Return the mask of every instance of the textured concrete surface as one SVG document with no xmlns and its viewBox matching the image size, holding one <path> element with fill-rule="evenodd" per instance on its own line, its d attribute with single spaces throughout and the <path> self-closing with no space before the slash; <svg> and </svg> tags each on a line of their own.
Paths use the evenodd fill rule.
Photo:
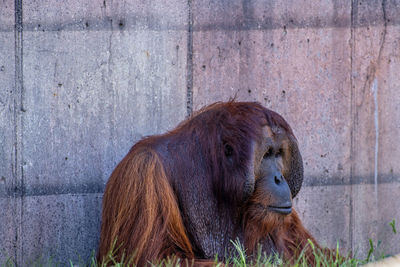
<svg viewBox="0 0 400 267">
<path fill-rule="evenodd" d="M 171 31 L 162 28 L 152 29 L 153 25 L 164 25 L 158 21 L 148 20 L 148 30 L 142 25 L 130 25 L 126 12 L 130 11 L 130 6 L 109 6 L 100 1 L 96 3 L 75 5 L 76 10 L 88 9 L 88 15 L 65 12 L 58 14 L 60 10 L 68 9 L 71 3 L 50 2 L 43 8 L 43 3 L 33 2 L 24 6 L 24 21 L 29 25 L 38 25 L 30 31 L 24 32 L 24 103 L 24 131 L 28 133 L 23 139 L 24 155 L 24 173 L 31 178 L 26 180 L 26 194 L 31 195 L 64 192 L 100 192 L 112 169 L 135 141 L 146 135 L 167 130 L 172 125 L 185 117 L 186 102 L 185 93 L 186 78 L 179 73 L 185 72 L 186 54 L 186 31 Z M 61 30 L 45 24 L 50 18 L 59 20 Z M 170 10 L 170 17 L 179 17 L 180 12 L 184 12 L 184 7 L 176 5 L 177 16 Z M 87 29 L 77 27 L 80 22 L 84 28 L 89 20 Z M 153 7 L 149 4 L 148 9 L 153 12 Z M 186 22 L 182 19 L 181 24 L 183 28 Z M 97 21 L 90 20 L 91 17 L 97 17 Z M 158 19 L 168 20 L 168 16 L 163 17 Z"/>
<path fill-rule="evenodd" d="M 382 240 L 382 250 L 388 253 L 394 254 L 399 252 L 398 243 L 398 237 L 392 233 L 389 223 L 394 219 L 398 222 L 400 218 L 400 201 L 398 197 L 399 192 L 400 172 L 399 168 L 400 148 L 398 144 L 400 133 L 400 111 L 398 105 L 400 101 L 400 81 L 398 73 L 400 66 L 400 28 L 398 23 L 393 25 L 393 19 L 398 18 L 400 9 L 399 5 L 394 6 L 392 2 L 385 3 L 385 8 L 376 1 L 367 5 L 358 5 L 354 23 L 361 23 L 369 17 L 375 18 L 376 24 L 355 28 L 353 34 L 352 53 L 353 57 L 352 66 L 353 102 L 353 157 L 355 164 L 353 164 L 353 173 L 363 178 L 361 182 L 370 184 L 354 186 L 352 201 L 354 224 L 353 247 L 357 248 L 367 233 L 375 240 Z"/>
<path fill-rule="evenodd" d="M 83 263 L 97 246 L 101 196 L 106 181 L 114 167 L 140 137 L 169 130 L 194 110 L 212 102 L 231 99 L 258 101 L 283 115 L 292 127 L 298 139 L 305 165 L 305 184 L 295 203 L 306 226 L 322 244 L 333 247 L 339 242 L 340 247 L 364 256 L 368 248 L 368 238 L 382 241 L 381 250 L 392 254 L 399 253 L 399 236 L 393 234 L 388 223 L 394 219 L 400 221 L 399 197 L 400 181 L 399 159 L 400 113 L 400 1 L 290 1 L 240 0 L 174 1 L 99 0 L 93 1 L 4 1 L 0 3 L 0 187 L 0 264 L 10 255 L 20 266 L 42 261 L 50 257 L 65 264 L 69 258 Z"/>
<path fill-rule="evenodd" d="M 97 194 L 71 194 L 40 196 L 31 196 L 24 198 L 23 213 L 24 219 L 21 226 L 23 234 L 22 247 L 18 248 L 23 252 L 22 266 L 32 266 L 33 263 L 41 263 L 52 257 L 55 262 L 61 261 L 61 265 L 65 265 L 66 256 L 74 262 L 82 265 L 88 261 L 95 251 L 99 237 L 101 206 L 102 193 Z"/>
<path fill-rule="evenodd" d="M 342 185 L 337 185 L 333 186 L 306 186 L 301 189 L 300 194 L 294 201 L 296 209 L 303 221 L 304 225 L 317 240 L 321 245 L 336 248 L 337 241 L 338 242 L 343 253 L 348 253 L 347 248 L 351 247 L 350 234 L 351 233 L 350 212 L 349 199 L 351 191 L 350 186 Z M 368 240 L 362 240 L 366 242 Z"/>
<path fill-rule="evenodd" d="M 15 183 L 13 180 L 14 174 L 15 160 L 14 139 L 15 141 L 14 126 L 14 96 L 15 82 L 14 33 L 14 1 L 4 1 L 0 6 L 0 78 L 0 245 L 0 262 L 3 263 L 9 258 L 15 258 L 15 249 L 17 245 L 17 226 L 19 225 L 17 208 L 20 201 L 9 196 L 15 193 L 14 189 Z"/>
<path fill-rule="evenodd" d="M 17 242 L 18 230 L 17 226 L 21 225 L 20 224 L 19 217 L 15 211 L 20 201 L 19 199 L 11 198 L 0 198 L 1 215 L 0 218 L 0 238 L 1 242 L 0 251 L 0 259 L 1 265 L 8 261 L 14 262 L 16 255 Z"/>
<path fill-rule="evenodd" d="M 6 1 L 4 5 L 0 9 L 0 36 L 2 45 L 0 47 L 0 131 L 0 197 L 6 196 L 8 190 L 11 190 L 13 173 L 14 143 L 14 100 L 13 91 L 14 93 L 15 70 L 14 47 L 14 37 L 13 26 L 14 22 L 13 18 L 14 10 L 14 2 L 10 1 Z"/>
</svg>

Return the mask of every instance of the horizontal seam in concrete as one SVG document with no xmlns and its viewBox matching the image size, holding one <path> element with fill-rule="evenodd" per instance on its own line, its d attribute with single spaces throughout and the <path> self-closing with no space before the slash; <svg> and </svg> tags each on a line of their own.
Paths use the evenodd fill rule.
<svg viewBox="0 0 400 267">
<path fill-rule="evenodd" d="M 24 197 L 34 196 L 51 195 L 80 194 L 100 194 L 104 192 L 104 185 L 100 184 L 90 184 L 92 185 L 87 185 L 65 186 L 67 185 L 52 186 L 40 185 L 23 190 L 18 191 L 25 191 Z M 342 177 L 325 179 L 320 177 L 306 177 L 303 184 L 303 187 L 320 187 L 341 186 L 364 185 L 374 185 L 374 179 L 373 175 L 366 177 L 353 177 L 352 180 Z M 396 175 L 379 175 L 379 184 L 400 184 L 400 174 Z M 15 192 L 10 191 L 0 196 L 0 198 L 18 198 L 22 196 L 16 195 Z"/>
<path fill-rule="evenodd" d="M 328 29 L 347 28 L 351 28 L 351 23 L 335 24 L 325 24 L 321 25 L 304 23 L 304 25 L 292 23 L 278 23 L 268 24 L 261 22 L 253 22 L 249 21 L 251 22 L 236 24 L 226 24 L 222 23 L 218 24 L 200 25 L 193 25 L 193 32 L 222 31 L 263 31 L 267 30 L 288 29 Z M 361 24 L 355 26 L 355 28 L 378 27 L 382 27 L 385 25 L 376 21 L 366 21 L 365 23 Z M 396 26 L 400 25 L 400 21 L 391 21 L 386 25 Z"/>
<path fill-rule="evenodd" d="M 104 193 L 104 191 L 94 192 L 83 192 L 77 191 L 75 192 L 62 192 L 58 193 L 58 192 L 46 194 L 42 193 L 34 194 L 30 194 L 24 195 L 24 199 L 31 197 L 50 196 L 56 196 L 69 195 L 74 196 L 97 195 L 103 195 Z M 0 196 L 0 199 L 19 199 L 22 197 L 4 196 Z"/>
<path fill-rule="evenodd" d="M 379 27 L 400 25 L 400 17 L 383 20 L 379 16 L 375 16 L 369 19 L 365 18 L 361 21 L 355 22 L 353 26 L 350 18 L 341 18 L 334 20 L 324 21 L 318 17 L 305 19 L 300 22 L 295 21 L 290 18 L 284 21 L 276 21 L 271 17 L 260 20 L 249 18 L 242 22 L 226 23 L 217 23 L 198 25 L 193 23 L 192 28 L 192 32 L 205 31 L 237 31 L 260 30 L 269 30 L 280 29 L 284 27 L 287 29 L 301 29 L 346 28 Z M 63 22 L 47 24 L 40 21 L 23 24 L 24 31 L 40 32 L 77 31 L 110 31 L 110 17 L 96 19 L 86 19 L 82 18 Z M 182 31 L 186 32 L 188 26 L 185 24 L 179 25 L 160 22 L 155 22 L 151 25 L 145 25 L 130 24 L 128 20 L 137 21 L 141 19 L 136 17 L 127 17 L 125 26 L 120 31 L 130 30 L 139 31 Z M 10 32 L 14 30 L 11 24 L 9 27 L 0 27 L 0 32 Z"/>
</svg>

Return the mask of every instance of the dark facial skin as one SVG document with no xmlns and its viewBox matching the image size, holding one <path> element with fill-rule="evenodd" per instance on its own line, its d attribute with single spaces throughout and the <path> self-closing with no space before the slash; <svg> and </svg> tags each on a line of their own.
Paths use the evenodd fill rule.
<svg viewBox="0 0 400 267">
<path fill-rule="evenodd" d="M 255 152 L 255 161 L 254 165 L 255 181 L 255 193 L 261 196 L 262 201 L 257 204 L 266 211 L 275 212 L 284 215 L 290 214 L 292 210 L 292 199 L 290 189 L 283 174 L 285 172 L 283 163 L 285 154 L 288 150 L 288 144 L 287 135 L 278 128 L 272 129 L 266 125 L 263 129 L 263 137 L 260 142 L 256 143 Z"/>
</svg>

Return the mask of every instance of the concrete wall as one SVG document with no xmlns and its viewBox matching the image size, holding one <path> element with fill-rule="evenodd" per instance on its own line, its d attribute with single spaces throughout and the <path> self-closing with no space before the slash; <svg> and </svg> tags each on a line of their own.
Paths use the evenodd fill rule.
<svg viewBox="0 0 400 267">
<path fill-rule="evenodd" d="M 172 128 L 194 110 L 218 100 L 256 100 L 283 115 L 297 134 L 305 165 L 305 183 L 295 203 L 305 224 L 321 243 L 333 247 L 339 245 L 365 256 L 369 238 L 382 241 L 381 249 L 388 253 L 398 253 L 400 249 L 399 237 L 391 233 L 389 223 L 393 218 L 400 222 L 400 76 L 400 1 L 299 1 L 238 1 L 234 0 L 174 1 L 99 0 L 95 1 L 38 1 L 5 0 L 0 3 L 0 186 L 0 262 L 11 256 L 20 266 L 51 257 L 64 263 L 69 259 L 85 261 L 97 246 L 102 193 L 105 184 L 113 168 L 126 153 L 132 144 L 145 135 L 160 133 Z"/>
</svg>

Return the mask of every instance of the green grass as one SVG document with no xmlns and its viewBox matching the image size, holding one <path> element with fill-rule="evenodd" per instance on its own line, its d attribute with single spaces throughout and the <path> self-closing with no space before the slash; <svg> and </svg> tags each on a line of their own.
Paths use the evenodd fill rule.
<svg viewBox="0 0 400 267">
<path fill-rule="evenodd" d="M 222 263 L 215 260 L 216 266 L 224 266 L 224 264 L 235 267 L 242 267 L 253 266 L 257 267 L 266 266 L 283 266 L 304 267 L 308 266 L 304 253 L 304 249 L 299 256 L 291 265 L 286 263 L 277 255 L 264 255 L 260 247 L 255 257 L 248 257 L 243 245 L 238 241 L 232 241 L 233 244 L 236 250 L 236 256 L 228 259 Z M 389 256 L 384 253 L 380 250 L 381 243 L 379 240 L 376 244 L 369 238 L 369 250 L 365 259 L 358 259 L 356 255 L 352 257 L 348 255 L 341 255 L 346 257 L 341 257 L 337 254 L 333 257 L 326 256 L 324 253 L 314 246 L 314 245 L 310 240 L 308 245 L 312 250 L 315 257 L 316 265 L 318 267 L 353 267 L 358 266 L 385 258 Z M 98 264 L 93 252 L 92 257 L 86 262 L 81 260 L 78 263 L 70 261 L 67 264 L 63 263 L 58 263 L 52 259 L 44 260 L 40 258 L 29 264 L 29 266 L 36 267 L 51 267 L 62 266 L 79 267 L 83 266 L 94 267 L 104 267 L 106 264 L 117 267 L 124 267 L 133 266 L 131 258 L 123 257 L 121 261 L 117 261 L 114 259 L 112 250 L 108 255 L 105 264 Z M 184 260 L 173 257 L 170 257 L 156 263 L 151 263 L 152 267 L 168 267 L 183 266 Z M 0 267 L 16 267 L 16 263 L 10 258 L 5 262 L 0 264 Z M 394 234 L 398 234 L 394 220 L 389 223 Z M 339 251 L 339 246 L 337 245 L 336 251 Z"/>
<path fill-rule="evenodd" d="M 252 258 L 247 257 L 243 246 L 240 242 L 237 241 L 233 242 L 236 249 L 236 256 L 228 259 L 224 263 L 230 266 L 237 267 L 258 266 L 285 266 L 304 267 L 308 266 L 306 259 L 302 252 L 297 260 L 292 265 L 285 264 L 281 258 L 277 255 L 268 256 L 262 253 L 261 249 L 259 249 L 256 257 Z M 346 258 L 337 257 L 333 259 L 326 256 L 320 251 L 314 247 L 314 245 L 310 240 L 309 245 L 313 250 L 316 261 L 316 266 L 339 266 L 348 267 L 358 266 L 386 257 L 382 254 L 378 254 L 378 258 L 373 256 L 376 252 L 377 247 L 379 247 L 379 243 L 375 246 L 370 239 L 370 249 L 366 259 Z M 183 260 L 172 257 L 170 257 L 152 265 L 154 267 L 167 267 L 182 266 Z M 112 253 L 109 253 L 106 263 L 112 266 L 123 267 L 134 266 L 128 258 L 124 258 L 118 262 L 114 260 Z M 38 267 L 47 267 L 66 266 L 65 264 L 55 262 L 54 260 L 50 259 L 44 262 L 40 259 L 29 264 L 29 266 Z M 103 267 L 107 264 L 98 265 L 94 256 L 92 256 L 87 263 L 75 263 L 69 260 L 68 266 L 73 267 L 78 266 Z M 2 267 L 14 267 L 16 266 L 13 260 L 9 259 L 8 261 L 0 265 Z M 216 261 L 216 266 L 224 266 L 224 264 Z M 337 247 L 337 251 L 339 251 L 339 247 Z"/>
</svg>

